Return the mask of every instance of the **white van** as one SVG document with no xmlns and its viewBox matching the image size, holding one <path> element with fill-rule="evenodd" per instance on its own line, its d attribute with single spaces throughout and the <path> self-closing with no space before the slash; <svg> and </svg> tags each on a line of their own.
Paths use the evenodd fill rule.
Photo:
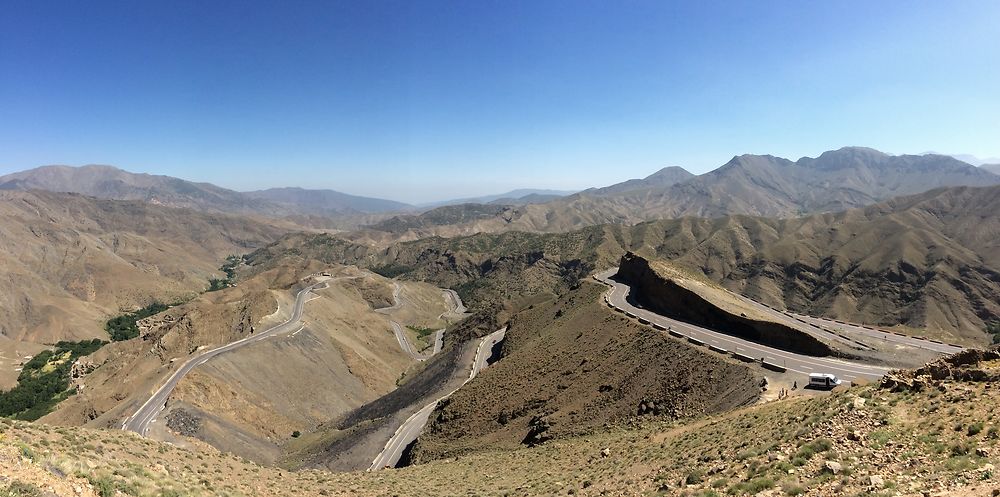
<svg viewBox="0 0 1000 497">
<path fill-rule="evenodd" d="M 809 373 L 809 386 L 813 388 L 831 389 L 842 384 L 842 380 L 835 375 L 827 373 Z"/>
</svg>

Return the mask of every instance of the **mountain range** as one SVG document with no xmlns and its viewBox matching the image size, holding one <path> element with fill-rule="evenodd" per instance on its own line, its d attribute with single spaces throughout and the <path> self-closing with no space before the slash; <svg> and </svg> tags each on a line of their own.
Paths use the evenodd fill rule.
<svg viewBox="0 0 1000 497">
<path fill-rule="evenodd" d="M 330 216 L 360 214 L 369 214 L 410 209 L 409 205 L 396 201 L 350 195 L 330 190 L 306 190 L 299 188 L 278 188 L 249 192 L 238 192 L 207 183 L 197 183 L 167 176 L 131 173 L 114 167 L 101 165 L 89 165 L 84 167 L 45 166 L 0 177 L 0 190 L 39 190 L 76 193 L 104 199 L 125 200 L 139 200 L 170 207 L 192 208 L 204 211 L 273 217 L 304 215 Z"/>
<path fill-rule="evenodd" d="M 432 237 L 394 243 L 384 248 L 348 242 L 344 236 L 294 234 L 249 256 L 252 265 L 268 268 L 287 257 L 375 267 L 385 273 L 457 289 L 472 309 L 480 309 L 500 301 L 531 302 L 541 295 L 561 293 L 597 269 L 614 266 L 627 250 L 667 261 L 737 292 L 773 306 L 812 315 L 933 331 L 948 339 L 985 342 L 985 324 L 1000 315 L 1000 186 L 942 188 L 849 210 L 782 219 L 740 215 L 711 218 L 688 217 L 647 222 L 629 226 L 606 224 L 563 233 L 487 232 L 448 238 Z"/>
<path fill-rule="evenodd" d="M 515 453 L 547 461 L 555 447 L 579 447 L 581 435 L 599 441 L 566 461 L 611 462 L 615 441 L 629 435 L 623 455 L 643 442 L 662 450 L 665 433 L 698 428 L 714 418 L 733 433 L 708 437 L 698 454 L 761 423 L 757 416 L 734 427 L 727 417 L 761 398 L 780 399 L 792 376 L 776 378 L 768 394 L 760 366 L 736 362 L 612 312 L 600 300 L 607 287 L 587 280 L 596 272 L 641 256 L 725 296 L 739 294 L 779 309 L 891 328 L 893 332 L 978 347 L 995 340 L 1000 312 L 1000 176 L 945 155 L 895 156 L 864 148 L 850 147 L 795 161 L 767 155 L 739 155 L 715 171 L 696 176 L 677 166 L 640 178 L 555 198 L 556 193 L 525 191 L 417 212 L 405 204 L 330 191 L 287 188 L 242 192 L 161 176 L 139 175 L 108 167 L 43 168 L 0 178 L 0 387 L 8 388 L 35 373 L 24 361 L 59 340 L 105 338 L 108 319 L 158 300 L 176 305 L 135 323 L 139 336 L 105 346 L 73 364 L 72 383 L 39 407 L 40 422 L 117 430 L 162 378 L 200 350 L 256 335 L 252 345 L 229 351 L 183 376 L 146 435 L 189 446 L 177 465 L 201 456 L 204 443 L 245 460 L 277 465 L 290 474 L 304 467 L 342 470 L 366 467 L 396 429 L 439 396 L 436 384 L 466 381 L 469 362 L 485 349 L 478 338 L 504 326 L 507 336 L 492 349 L 493 365 L 429 412 L 428 424 L 400 460 L 439 467 L 476 457 L 502 458 Z M 782 478 L 790 474 L 767 454 L 780 448 L 789 468 L 805 472 L 809 461 L 792 464 L 803 432 L 787 427 L 812 415 L 793 405 L 771 422 L 786 429 L 787 441 L 747 457 L 768 461 Z M 439 354 L 419 362 L 407 351 L 406 340 L 446 327 Z M 367 219 L 368 227 L 348 232 L 304 231 L 305 223 L 336 218 Z M 883 395 L 845 402 L 835 394 L 837 412 L 857 416 Z M 302 309 L 302 327 L 268 337 L 268 329 L 296 312 Z M 730 452 L 733 480 L 746 476 L 742 445 Z M 450 323 L 454 293 L 460 296 L 473 315 Z M 627 431 L 667 420 L 658 439 Z M 933 436 L 972 437 L 951 422 Z M 824 436 L 855 448 L 849 431 L 835 436 L 821 426 Z M 671 481 L 700 482 L 686 468 Z M 0 446 L 4 461 L 26 449 Z M 729 467 L 691 457 L 692 467 Z M 848 464 L 856 457 L 822 456 Z M 314 282 L 313 296 L 298 292 Z M 553 486 L 538 493 L 566 493 Z"/>
<path fill-rule="evenodd" d="M 438 216 L 434 210 L 417 215 L 399 215 L 397 222 L 372 225 L 377 231 L 390 224 L 397 229 L 405 224 L 413 227 L 406 237 L 414 239 L 432 235 L 449 236 L 485 231 L 492 232 L 515 230 L 537 232 L 564 232 L 585 226 L 610 223 L 627 225 L 650 220 L 693 216 L 711 218 L 737 214 L 786 218 L 818 212 L 831 212 L 869 205 L 897 196 L 916 194 L 935 188 L 953 186 L 983 186 L 1000 184 L 1000 176 L 945 155 L 891 155 L 863 147 L 848 147 L 826 152 L 815 158 L 804 158 L 794 161 L 769 155 L 738 155 L 718 169 L 693 177 L 681 168 L 667 168 L 641 180 L 631 180 L 604 188 L 588 190 L 546 203 L 498 209 L 492 217 L 475 207 L 476 215 L 456 225 L 456 215 Z"/>
<path fill-rule="evenodd" d="M 689 216 L 708 217 L 742 214 L 785 218 L 817 212 L 832 212 L 871 204 L 897 196 L 915 194 L 935 188 L 953 186 L 983 186 L 1000 184 L 999 165 L 976 167 L 944 154 L 889 155 L 870 148 L 847 147 L 794 161 L 769 155 L 738 155 L 716 170 L 697 176 L 679 167 L 666 167 L 649 176 L 576 193 L 552 190 L 522 189 L 501 194 L 452 200 L 420 213 L 408 204 L 383 199 L 355 196 L 329 190 L 278 188 L 242 193 L 206 183 L 196 183 L 172 177 L 130 173 L 110 166 L 47 166 L 0 177 L 0 189 L 74 192 L 105 199 L 140 200 L 167 206 L 193 208 L 205 211 L 289 219 L 308 227 L 351 229 L 368 224 L 370 232 L 385 232 L 413 239 L 431 235 L 451 236 L 482 231 L 521 230 L 539 232 L 561 232 L 601 223 L 630 224 L 650 220 Z M 372 241 L 385 237 L 372 234 Z"/>
<path fill-rule="evenodd" d="M 504 193 L 474 197 L 461 198 L 423 204 L 418 206 L 425 209 L 445 206 L 465 204 L 517 204 L 542 203 L 575 193 L 575 191 L 565 190 L 541 189 L 534 189 L 527 188 L 512 190 Z"/>
</svg>

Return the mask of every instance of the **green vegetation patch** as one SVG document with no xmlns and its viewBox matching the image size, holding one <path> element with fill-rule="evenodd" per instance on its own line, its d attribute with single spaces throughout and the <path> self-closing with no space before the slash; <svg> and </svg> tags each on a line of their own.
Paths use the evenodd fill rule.
<svg viewBox="0 0 1000 497">
<path fill-rule="evenodd" d="M 371 271 L 387 278 L 393 278 L 410 272 L 414 270 L 414 268 L 408 266 L 396 264 L 387 264 L 372 267 Z"/>
<path fill-rule="evenodd" d="M 416 326 L 408 326 L 406 327 L 418 334 L 418 337 L 422 339 L 427 337 L 432 334 L 438 331 L 432 328 L 427 328 Z"/>
<path fill-rule="evenodd" d="M 131 339 L 139 336 L 139 330 L 136 323 L 137 321 L 164 311 L 171 306 L 157 302 L 153 303 L 137 311 L 123 314 L 109 320 L 106 324 L 105 328 L 108 333 L 112 341 L 122 341 Z"/>
<path fill-rule="evenodd" d="M 91 354 L 107 343 L 99 339 L 86 341 L 74 342 L 61 341 L 56 344 L 55 350 L 45 350 L 36 355 L 24 365 L 19 377 L 17 386 L 8 391 L 0 392 L 0 416 L 26 420 L 35 420 L 48 413 L 60 401 L 72 394 L 69 388 L 70 375 L 73 362 L 76 358 Z"/>
<path fill-rule="evenodd" d="M 211 292 L 221 290 L 232 286 L 235 284 L 236 276 L 236 268 L 244 262 L 244 256 L 231 255 L 226 258 L 226 262 L 220 267 L 221 271 L 226 274 L 226 277 L 221 279 L 213 278 L 209 280 L 209 287 L 205 292 Z"/>
<path fill-rule="evenodd" d="M 986 327 L 985 331 L 992 336 L 992 342 L 995 344 L 1000 344 L 1000 320 L 991 320 L 986 323 Z"/>
</svg>

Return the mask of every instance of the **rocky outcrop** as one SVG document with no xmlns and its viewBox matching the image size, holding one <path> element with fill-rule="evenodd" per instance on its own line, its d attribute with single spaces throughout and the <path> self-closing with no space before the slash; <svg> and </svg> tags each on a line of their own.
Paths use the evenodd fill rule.
<svg viewBox="0 0 1000 497">
<path fill-rule="evenodd" d="M 833 352 L 830 347 L 809 334 L 780 323 L 753 319 L 740 315 L 736 315 L 718 307 L 710 301 L 655 270 L 646 259 L 629 251 L 621 259 L 618 276 L 633 288 L 631 296 L 645 307 L 669 317 L 784 350 L 816 356 L 827 356 Z"/>
<path fill-rule="evenodd" d="M 921 391 L 942 381 L 987 382 L 1000 381 L 1000 369 L 983 367 L 983 362 L 1000 360 L 1000 350 L 993 348 L 988 350 L 970 349 L 931 362 L 920 368 L 913 370 L 893 370 L 883 377 L 880 386 L 891 391 Z"/>
</svg>

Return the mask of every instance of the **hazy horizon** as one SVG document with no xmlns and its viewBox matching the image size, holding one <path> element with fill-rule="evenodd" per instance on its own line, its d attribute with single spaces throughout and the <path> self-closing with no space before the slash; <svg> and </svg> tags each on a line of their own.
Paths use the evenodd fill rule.
<svg viewBox="0 0 1000 497">
<path fill-rule="evenodd" d="M 555 2 L 393 4 L 389 3 L 219 4 L 19 3 L 8 6 L 0 23 L 0 107 L 0 175 L 48 164 L 109 164 L 129 171 L 174 176 L 242 191 L 285 186 L 327 189 L 418 204 L 525 188 L 579 190 L 645 176 L 672 164 L 700 175 L 743 153 L 770 154 L 795 159 L 850 145 L 868 146 L 892 153 L 920 153 L 929 149 L 986 157 L 1000 157 L 1000 102 L 994 89 L 1000 86 L 1000 4 L 985 1 L 956 4 L 851 1 L 825 5 L 789 2 L 712 5 L 648 2 L 622 5 Z"/>
</svg>

